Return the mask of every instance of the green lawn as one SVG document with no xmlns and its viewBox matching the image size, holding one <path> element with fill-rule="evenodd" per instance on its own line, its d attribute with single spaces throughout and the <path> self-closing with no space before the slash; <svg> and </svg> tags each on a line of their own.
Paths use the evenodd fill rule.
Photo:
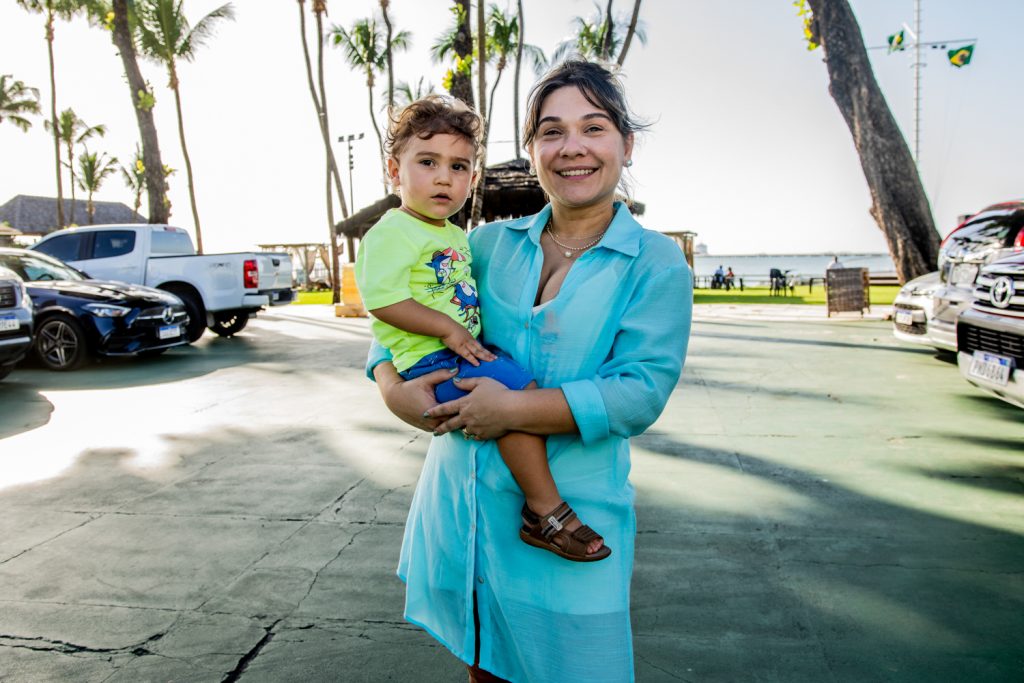
<svg viewBox="0 0 1024 683">
<path fill-rule="evenodd" d="M 823 286 L 816 284 L 813 291 L 809 293 L 806 285 L 797 286 L 793 296 L 770 296 L 768 287 L 749 287 L 742 291 L 735 289 L 728 291 L 724 290 L 696 289 L 694 295 L 695 304 L 796 304 L 825 305 L 825 291 Z M 899 290 L 899 286 L 875 286 L 870 289 L 871 305 L 887 305 L 892 303 Z M 295 304 L 331 304 L 332 292 L 299 292 Z"/>
<path fill-rule="evenodd" d="M 328 304 L 332 303 L 332 291 L 312 292 L 299 291 L 297 294 L 297 299 L 292 303 L 297 304 Z"/>
<path fill-rule="evenodd" d="M 743 292 L 737 289 L 727 290 L 697 289 L 694 293 L 694 302 L 700 304 L 797 304 L 822 305 L 826 304 L 825 289 L 821 284 L 816 284 L 812 292 L 808 292 L 807 285 L 796 286 L 793 296 L 771 296 L 769 287 L 747 287 Z M 870 304 L 875 305 L 887 305 L 892 303 L 899 290 L 899 286 L 874 286 L 870 288 Z"/>
</svg>

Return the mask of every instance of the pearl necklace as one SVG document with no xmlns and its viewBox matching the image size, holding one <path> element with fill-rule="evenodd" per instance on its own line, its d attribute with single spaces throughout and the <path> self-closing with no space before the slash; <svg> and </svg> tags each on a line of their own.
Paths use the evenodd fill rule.
<svg viewBox="0 0 1024 683">
<path fill-rule="evenodd" d="M 564 250 L 563 255 L 567 258 L 572 258 L 580 254 L 573 252 L 581 252 L 586 250 L 597 244 L 608 230 L 606 229 L 595 235 L 586 236 L 581 238 L 566 238 L 569 239 L 593 239 L 585 245 L 577 247 L 573 247 L 559 242 L 555 236 L 551 226 L 550 220 L 545 228 L 553 243 Z"/>
</svg>

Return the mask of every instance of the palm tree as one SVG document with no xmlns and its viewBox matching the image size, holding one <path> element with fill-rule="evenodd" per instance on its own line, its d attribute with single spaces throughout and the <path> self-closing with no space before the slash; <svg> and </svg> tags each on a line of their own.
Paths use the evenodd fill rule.
<svg viewBox="0 0 1024 683">
<path fill-rule="evenodd" d="M 431 55 L 434 63 L 442 63 L 451 58 L 454 64 L 447 72 L 442 85 L 451 95 L 461 100 L 470 106 L 474 106 L 473 86 L 471 80 L 471 67 L 473 59 L 473 43 L 469 15 L 469 0 L 454 0 L 451 10 L 453 17 L 453 22 L 449 29 L 439 36 L 431 47 Z"/>
<path fill-rule="evenodd" d="M 39 94 L 38 89 L 26 86 L 22 81 L 12 80 L 14 75 L 0 75 L 0 123 L 7 120 L 24 131 L 28 131 L 33 123 L 24 115 L 40 113 Z"/>
<path fill-rule="evenodd" d="M 46 18 L 45 23 L 45 37 L 47 42 L 51 91 L 50 112 L 53 129 L 57 191 L 57 217 L 58 229 L 65 226 L 64 214 L 62 178 L 60 150 L 60 140 L 57 133 L 56 83 L 53 47 L 55 18 L 69 19 L 82 8 L 78 0 L 16 0 L 18 5 L 30 12 L 44 14 Z"/>
<path fill-rule="evenodd" d="M 83 144 L 88 140 L 97 135 L 101 137 L 105 135 L 106 129 L 105 125 L 89 126 L 77 116 L 73 109 L 69 108 L 60 113 L 57 126 L 58 136 L 66 147 L 67 159 L 66 165 L 69 171 L 69 183 L 71 190 L 71 201 L 68 219 L 70 225 L 75 223 L 75 194 L 74 145 Z M 52 127 L 49 121 L 44 121 L 44 126 L 49 132 Z"/>
<path fill-rule="evenodd" d="M 492 113 L 485 125 L 485 138 L 489 136 L 490 120 L 493 116 L 493 105 L 495 93 L 502 75 L 510 60 L 519 60 L 524 52 L 531 61 L 535 72 L 539 75 L 547 67 L 547 60 L 542 50 L 537 46 L 521 43 L 520 17 L 501 11 L 497 5 L 491 4 L 487 20 L 486 53 L 495 64 L 496 76 L 490 90 L 487 111 Z M 515 105 L 518 112 L 518 93 L 517 91 Z M 518 140 L 518 128 L 516 134 Z"/>
<path fill-rule="evenodd" d="M 110 32 L 111 40 L 120 56 L 142 144 L 142 152 L 145 170 L 145 188 L 148 198 L 148 219 L 151 224 L 167 224 L 170 216 L 170 202 L 167 196 L 167 182 L 161 171 L 165 166 L 162 161 L 153 111 L 156 101 L 149 84 L 142 75 L 136 56 L 135 37 L 137 22 L 135 10 L 135 0 L 79 0 L 86 6 L 90 22 Z"/>
<path fill-rule="evenodd" d="M 94 221 L 95 207 L 93 201 L 93 196 L 99 189 L 105 179 L 117 171 L 117 157 L 111 157 L 104 153 L 90 153 L 86 147 L 83 153 L 79 158 L 79 173 L 76 179 L 76 183 L 80 189 L 88 194 L 87 209 L 90 226 Z"/>
<path fill-rule="evenodd" d="M 634 6 L 622 48 L 617 59 L 617 65 L 621 67 L 631 44 L 633 36 L 636 34 L 639 13 L 641 4 L 641 0 L 634 0 Z"/>
<path fill-rule="evenodd" d="M 399 107 L 404 107 L 411 103 L 428 95 L 436 92 L 434 85 L 430 82 L 424 83 L 424 77 L 420 77 L 414 86 L 407 81 L 400 81 L 395 85 L 394 94 L 395 105 Z"/>
<path fill-rule="evenodd" d="M 384 49 L 383 38 L 374 17 L 357 20 L 349 30 L 337 25 L 333 26 L 330 34 L 335 45 L 344 48 L 346 60 L 352 69 L 365 71 L 369 97 L 369 111 L 372 124 L 378 140 L 381 163 L 382 178 L 386 196 L 388 189 L 382 135 L 376 119 L 373 98 L 373 91 L 376 75 L 385 70 L 387 56 Z M 404 30 L 392 35 L 391 51 L 408 49 L 412 35 Z"/>
<path fill-rule="evenodd" d="M 479 156 L 480 167 L 477 173 L 473 196 L 469 221 L 466 227 L 471 228 L 478 224 L 482 213 L 483 191 L 486 173 L 487 141 L 487 131 L 489 127 L 489 121 L 486 96 L 486 65 L 488 61 L 487 50 L 488 45 L 487 22 L 485 15 L 484 0 L 478 0 L 477 15 L 477 29 L 476 40 L 478 68 L 479 113 L 485 124 L 485 129 Z"/>
<path fill-rule="evenodd" d="M 228 3 L 210 12 L 192 26 L 184 15 L 182 0 L 136 0 L 135 9 L 137 14 L 139 43 L 145 55 L 167 67 L 170 88 L 174 91 L 179 134 L 187 174 L 189 194 L 196 234 L 198 253 L 203 253 L 201 226 L 196 203 L 193 173 L 184 131 L 177 63 L 180 58 L 189 61 L 194 60 L 197 49 L 203 45 L 212 34 L 215 24 L 221 20 L 234 18 L 234 7 Z"/>
<path fill-rule="evenodd" d="M 393 68 L 393 54 L 391 48 L 393 33 L 393 28 L 388 11 L 390 3 L 389 0 L 379 0 L 383 20 L 386 26 L 385 47 L 386 64 L 388 81 L 387 100 L 388 113 L 394 108 L 394 94 L 395 90 Z"/>
<path fill-rule="evenodd" d="M 134 197 L 134 202 L 133 209 L 137 214 L 141 207 L 141 195 L 145 188 L 145 166 L 141 151 L 138 145 L 136 145 L 135 152 L 131 166 L 127 167 L 123 165 L 120 166 L 120 171 L 125 184 L 132 193 Z"/>
<path fill-rule="evenodd" d="M 120 170 L 126 186 L 130 189 L 134 197 L 134 204 L 133 209 L 137 214 L 141 207 L 141 193 L 147 189 L 147 181 L 148 177 L 143 152 L 136 143 L 134 156 L 130 167 L 120 166 Z M 162 179 L 165 193 L 167 189 L 167 179 L 177 171 L 165 164 L 162 168 Z"/>
<path fill-rule="evenodd" d="M 647 42 L 646 29 L 641 22 L 627 19 L 624 15 L 611 19 L 610 4 L 605 11 L 595 4 L 595 13 L 589 17 L 574 17 L 575 30 L 571 35 L 559 43 L 552 56 L 552 62 L 558 62 L 574 54 L 585 59 L 612 63 L 612 58 L 624 45 L 627 35 L 623 33 L 623 26 L 632 27 L 632 32 L 628 34 L 631 42 L 633 36 L 643 44 Z M 638 12 L 639 7 L 635 4 L 634 11 Z"/>
</svg>

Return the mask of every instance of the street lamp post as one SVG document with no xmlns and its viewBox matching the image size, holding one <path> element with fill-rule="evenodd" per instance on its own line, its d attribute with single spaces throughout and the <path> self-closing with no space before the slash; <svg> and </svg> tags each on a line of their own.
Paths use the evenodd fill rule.
<svg viewBox="0 0 1024 683">
<path fill-rule="evenodd" d="M 349 198 L 352 208 L 353 215 L 356 210 L 356 205 L 354 201 L 353 186 L 353 176 L 354 162 L 351 144 L 353 140 L 360 140 L 364 137 L 364 133 L 344 135 L 338 137 L 338 142 L 345 142 L 347 146 L 348 160 L 349 190 Z"/>
</svg>

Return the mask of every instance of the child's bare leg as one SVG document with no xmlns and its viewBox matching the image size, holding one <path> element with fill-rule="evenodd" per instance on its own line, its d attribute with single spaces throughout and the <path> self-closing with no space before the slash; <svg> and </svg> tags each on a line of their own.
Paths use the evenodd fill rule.
<svg viewBox="0 0 1024 683">
<path fill-rule="evenodd" d="M 563 502 L 550 471 L 544 438 L 536 435 L 519 432 L 511 432 L 497 440 L 498 450 L 518 485 L 524 493 L 528 507 L 538 515 L 542 515 L 554 509 Z M 599 538 L 588 545 L 588 553 L 594 553 L 602 547 L 603 543 Z M 564 525 L 570 533 L 581 526 L 581 522 L 576 518 Z M 535 388 L 535 383 L 526 388 Z"/>
</svg>

